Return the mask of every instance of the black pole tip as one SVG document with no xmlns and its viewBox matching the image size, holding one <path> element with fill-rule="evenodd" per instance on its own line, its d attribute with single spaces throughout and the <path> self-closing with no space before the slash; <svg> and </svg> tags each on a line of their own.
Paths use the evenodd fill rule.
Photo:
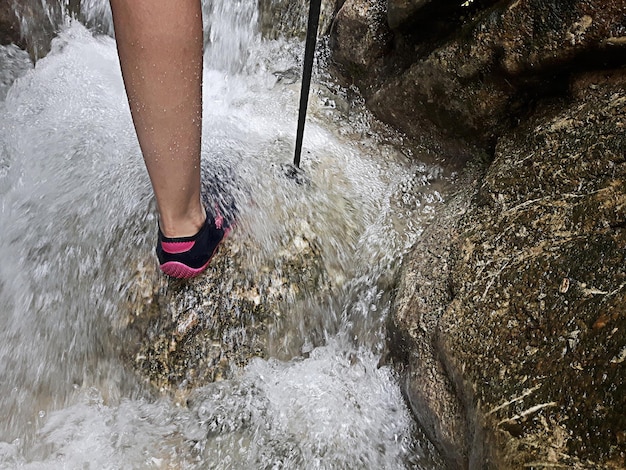
<svg viewBox="0 0 626 470">
<path fill-rule="evenodd" d="M 297 167 L 292 164 L 282 164 L 281 167 L 283 174 L 289 179 L 300 185 L 310 185 L 310 180 L 301 168 Z"/>
</svg>

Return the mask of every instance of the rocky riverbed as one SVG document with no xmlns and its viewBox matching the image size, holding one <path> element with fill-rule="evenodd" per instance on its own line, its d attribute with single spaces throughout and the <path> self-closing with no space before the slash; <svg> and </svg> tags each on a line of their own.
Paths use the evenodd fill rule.
<svg viewBox="0 0 626 470">
<path fill-rule="evenodd" d="M 467 181 L 470 188 L 462 191 L 440 215 L 440 222 L 430 227 L 406 263 L 390 330 L 401 362 L 407 367 L 410 400 L 437 440 L 446 445 L 454 459 L 480 466 L 490 461 L 495 468 L 521 468 L 532 463 L 538 467 L 560 465 L 575 469 L 602 466 L 622 468 L 624 447 L 624 333 L 626 240 L 624 230 L 626 191 L 624 184 L 624 134 L 620 131 L 624 118 L 623 77 L 592 74 L 580 77 L 575 83 L 575 99 L 559 113 L 550 108 L 498 143 L 495 159 L 484 176 Z M 428 387 L 424 387 L 424 376 L 431 378 Z"/>
</svg>

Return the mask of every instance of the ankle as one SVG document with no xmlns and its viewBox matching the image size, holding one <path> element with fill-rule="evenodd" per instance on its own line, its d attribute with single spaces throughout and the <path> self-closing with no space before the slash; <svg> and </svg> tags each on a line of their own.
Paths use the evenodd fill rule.
<svg viewBox="0 0 626 470">
<path fill-rule="evenodd" d="M 199 207 L 187 214 L 183 214 L 175 216 L 164 214 L 160 214 L 160 228 L 163 235 L 168 238 L 175 238 L 188 237 L 196 235 L 204 225 L 207 216 L 203 206 L 201 204 Z"/>
</svg>

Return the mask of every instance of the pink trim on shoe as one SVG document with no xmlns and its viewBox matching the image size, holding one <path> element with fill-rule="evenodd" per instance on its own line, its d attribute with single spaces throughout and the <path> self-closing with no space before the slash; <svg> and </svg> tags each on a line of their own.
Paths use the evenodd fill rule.
<svg viewBox="0 0 626 470">
<path fill-rule="evenodd" d="M 208 261 L 204 265 L 199 268 L 192 268 L 182 263 L 175 261 L 166 262 L 160 266 L 161 271 L 172 277 L 180 279 L 189 279 L 197 276 L 206 270 L 213 258 L 219 247 L 230 234 L 232 230 L 232 226 L 228 226 L 224 231 L 224 234 L 222 239 L 215 248 Z M 165 248 L 163 245 L 168 244 L 173 244 L 196 243 L 194 242 L 182 242 L 174 243 L 162 242 L 162 245 L 165 252 Z"/>
<path fill-rule="evenodd" d="M 164 251 L 170 254 L 178 254 L 183 253 L 190 250 L 194 246 L 196 242 L 195 241 L 181 242 L 168 242 L 162 241 L 161 245 Z"/>
<path fill-rule="evenodd" d="M 217 214 L 215 218 L 214 219 L 214 223 L 217 229 L 222 229 L 224 221 L 224 219 L 223 215 L 219 212 L 219 208 L 216 207 L 217 211 Z"/>
<path fill-rule="evenodd" d="M 166 274 L 172 277 L 180 279 L 188 279 L 197 276 L 206 270 L 210 262 L 210 259 L 206 264 L 196 269 L 190 267 L 180 262 L 172 261 L 160 265 L 160 269 Z"/>
</svg>

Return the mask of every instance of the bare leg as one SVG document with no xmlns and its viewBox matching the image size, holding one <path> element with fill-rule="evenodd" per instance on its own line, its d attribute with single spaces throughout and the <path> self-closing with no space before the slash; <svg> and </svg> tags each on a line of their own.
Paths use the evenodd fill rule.
<svg viewBox="0 0 626 470">
<path fill-rule="evenodd" d="M 129 102 L 136 131 L 158 205 L 161 230 L 166 237 L 183 237 L 195 235 L 204 223 L 205 215 L 200 196 L 200 152 L 201 148 L 203 31 L 200 0 L 110 0 L 112 9 L 119 56 Z"/>
</svg>

